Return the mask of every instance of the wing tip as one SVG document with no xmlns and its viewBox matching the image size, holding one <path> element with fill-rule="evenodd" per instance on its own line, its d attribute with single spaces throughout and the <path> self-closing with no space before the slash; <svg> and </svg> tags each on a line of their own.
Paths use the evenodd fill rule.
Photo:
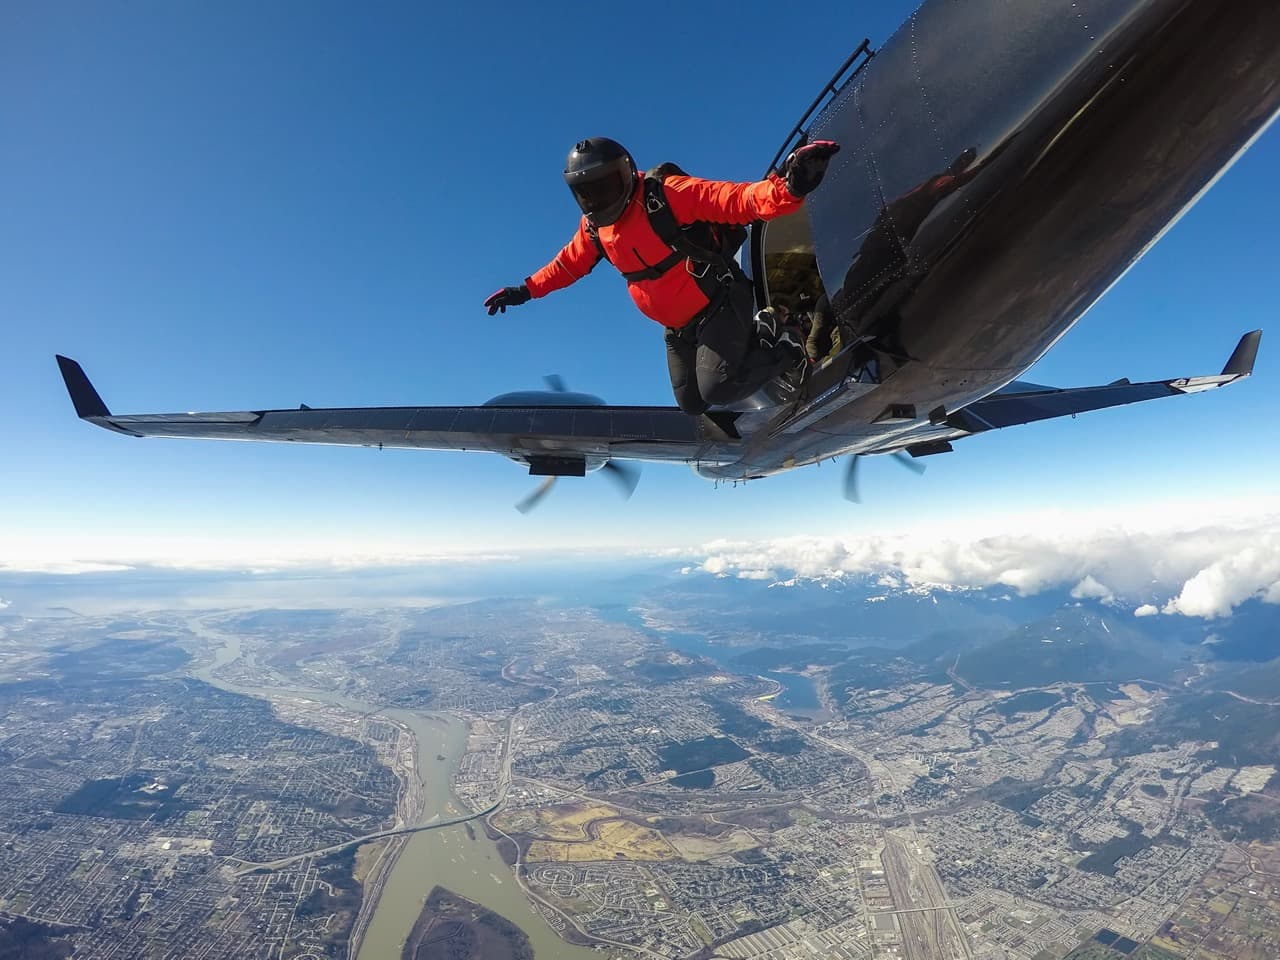
<svg viewBox="0 0 1280 960">
<path fill-rule="evenodd" d="M 78 362 L 62 355 L 55 355 L 65 385 L 77 414 L 81 419 L 104 418 L 110 416 L 110 412 Z"/>
<path fill-rule="evenodd" d="M 1248 377 L 1252 374 L 1263 330 L 1259 329 L 1247 333 L 1242 336 L 1222 371 L 1222 376 Z"/>
</svg>

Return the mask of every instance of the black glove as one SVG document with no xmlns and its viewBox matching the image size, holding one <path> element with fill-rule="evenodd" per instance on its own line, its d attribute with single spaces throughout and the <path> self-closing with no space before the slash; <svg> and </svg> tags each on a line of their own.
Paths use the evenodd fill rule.
<svg viewBox="0 0 1280 960">
<path fill-rule="evenodd" d="M 833 141 L 819 140 L 801 147 L 791 153 L 783 163 L 781 174 L 793 196 L 803 197 L 815 190 L 822 180 L 832 156 L 840 150 L 840 146 Z"/>
<path fill-rule="evenodd" d="M 526 284 L 504 287 L 490 296 L 484 301 L 484 305 L 487 309 L 488 315 L 492 316 L 499 312 L 505 313 L 506 308 L 510 306 L 514 307 L 528 302 L 531 298 L 531 294 Z"/>
</svg>

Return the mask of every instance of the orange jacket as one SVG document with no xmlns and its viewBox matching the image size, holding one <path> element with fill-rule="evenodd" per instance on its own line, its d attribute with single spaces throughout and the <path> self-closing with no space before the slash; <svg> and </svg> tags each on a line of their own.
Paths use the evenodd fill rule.
<svg viewBox="0 0 1280 960">
<path fill-rule="evenodd" d="M 798 210 L 804 201 L 791 195 L 781 177 L 771 173 L 767 179 L 752 183 L 732 183 L 675 175 L 667 177 L 662 184 L 671 211 L 682 226 L 700 221 L 726 224 L 745 225 L 755 220 L 769 220 Z M 628 206 L 616 223 L 598 228 L 598 238 L 610 261 L 620 272 L 630 273 L 658 264 L 672 252 L 652 228 L 644 208 L 642 174 Z M 657 278 L 627 284 L 630 295 L 642 313 L 666 327 L 683 327 L 710 302 L 686 267 L 687 263 L 678 264 Z M 587 275 L 601 259 L 600 251 L 589 235 L 584 216 L 573 238 L 552 261 L 525 281 L 532 296 L 537 298 L 569 285 Z"/>
</svg>

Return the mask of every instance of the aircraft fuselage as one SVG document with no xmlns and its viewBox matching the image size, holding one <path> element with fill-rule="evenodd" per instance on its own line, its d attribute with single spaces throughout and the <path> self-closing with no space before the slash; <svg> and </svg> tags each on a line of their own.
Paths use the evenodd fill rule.
<svg viewBox="0 0 1280 960">
<path fill-rule="evenodd" d="M 814 380 L 808 390 L 832 394 L 807 408 L 806 427 L 787 432 L 780 412 L 766 408 L 743 414 L 744 455 L 730 463 L 699 463 L 700 474 L 718 479 L 760 476 L 843 453 L 883 451 L 944 434 L 938 413 L 952 413 L 1010 383 L 1041 357 L 1253 141 L 1280 109 L 1280 5 L 1273 0 L 1053 0 L 1011 4 L 1002 0 L 928 0 L 820 114 L 808 135 L 840 142 L 844 148 L 808 206 L 814 249 L 826 291 L 842 324 L 860 338 L 883 376 L 849 394 L 830 388 L 852 370 Z"/>
</svg>

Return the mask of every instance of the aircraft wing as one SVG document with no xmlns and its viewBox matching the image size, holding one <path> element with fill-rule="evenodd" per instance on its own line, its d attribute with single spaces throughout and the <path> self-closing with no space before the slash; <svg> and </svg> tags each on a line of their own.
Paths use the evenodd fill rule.
<svg viewBox="0 0 1280 960">
<path fill-rule="evenodd" d="M 58 355 L 58 363 L 78 417 L 103 428 L 131 436 L 330 444 L 355 446 L 483 451 L 501 454 L 530 464 L 531 472 L 573 475 L 588 461 L 622 459 L 683 462 L 720 459 L 730 441 L 722 434 L 714 437 L 702 419 L 686 415 L 675 407 L 640 407 L 593 405 L 562 405 L 309 408 L 224 412 L 112 415 L 77 361 Z"/>
<path fill-rule="evenodd" d="M 1251 375 L 1262 333 L 1256 329 L 1242 337 L 1221 373 L 1217 375 L 1138 383 L 1123 380 L 1101 386 L 1061 389 L 1017 382 L 946 417 L 945 426 L 963 431 L 964 435 L 1158 398 L 1205 391 L 1228 385 Z"/>
</svg>

